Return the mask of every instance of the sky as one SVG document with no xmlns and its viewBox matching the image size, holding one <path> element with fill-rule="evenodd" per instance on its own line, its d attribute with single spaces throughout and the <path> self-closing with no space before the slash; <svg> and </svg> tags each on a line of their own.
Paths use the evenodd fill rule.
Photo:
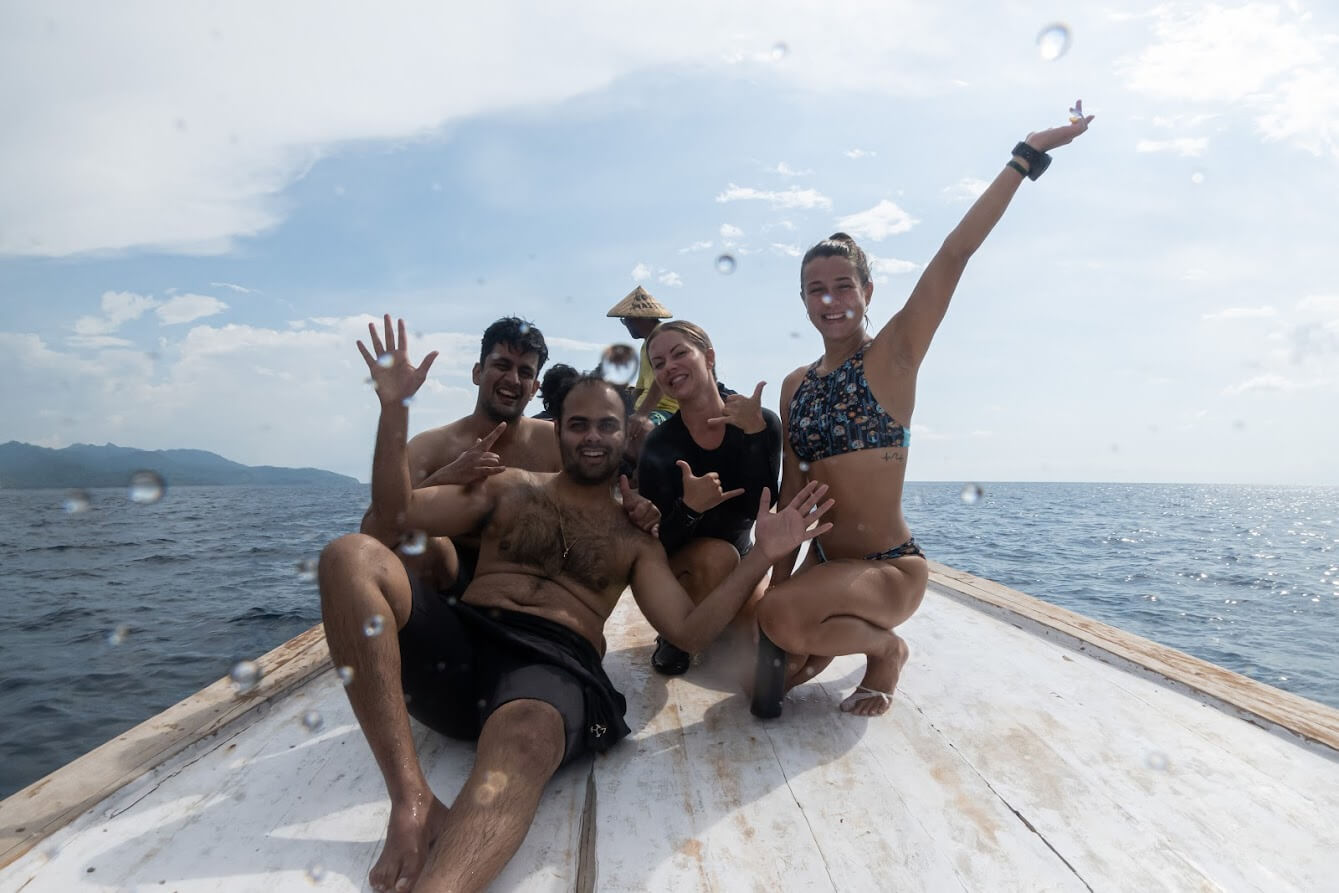
<svg viewBox="0 0 1339 893">
<path fill-rule="evenodd" d="M 746 393 L 760 380 L 774 409 L 782 376 L 822 354 L 799 297 L 799 255 L 837 228 L 854 234 L 876 261 L 871 323 L 881 325 L 903 304 L 920 271 L 1022 137 L 1064 122 L 1076 97 L 1096 118 L 1087 134 L 1056 152 L 1049 172 L 1022 186 L 1001 223 L 971 261 L 919 375 L 908 473 L 910 480 L 1132 481 L 1339 485 L 1339 280 L 1332 196 L 1339 194 L 1339 9 L 1316 2 L 1040 4 L 804 2 L 662 3 L 339 4 L 14 2 L 0 6 L 0 200 L 0 441 L 209 449 L 241 463 L 322 467 L 367 480 L 378 405 L 354 342 L 384 312 L 407 320 L 412 356 L 442 352 L 410 413 L 414 432 L 466 415 L 475 401 L 469 375 L 485 325 L 509 313 L 532 319 L 548 337 L 553 359 L 587 369 L 626 332 L 605 312 L 638 283 L 714 338 L 721 380 Z"/>
</svg>

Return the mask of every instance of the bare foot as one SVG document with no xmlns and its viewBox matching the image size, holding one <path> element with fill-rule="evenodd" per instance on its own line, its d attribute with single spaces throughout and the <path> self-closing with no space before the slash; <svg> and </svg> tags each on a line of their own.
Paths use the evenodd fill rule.
<svg viewBox="0 0 1339 893">
<path fill-rule="evenodd" d="M 369 874 L 369 882 L 373 890 L 383 893 L 403 893 L 412 889 L 424 866 L 431 844 L 441 834 L 449 809 L 438 799 L 429 793 L 400 803 L 393 802 L 385 841 L 381 854 Z"/>
<path fill-rule="evenodd" d="M 838 705 L 840 710 L 858 716 L 878 716 L 887 712 L 902 669 L 909 657 L 909 649 L 904 640 L 890 632 L 893 644 L 887 656 L 869 656 L 866 673 L 856 690 Z"/>
</svg>

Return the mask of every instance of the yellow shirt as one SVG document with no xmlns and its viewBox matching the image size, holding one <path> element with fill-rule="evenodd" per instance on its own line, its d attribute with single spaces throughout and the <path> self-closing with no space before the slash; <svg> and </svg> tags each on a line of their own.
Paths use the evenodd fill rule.
<svg viewBox="0 0 1339 893">
<path fill-rule="evenodd" d="M 638 412 L 649 412 L 654 409 L 666 411 L 672 413 L 677 412 L 679 408 L 678 401 L 667 395 L 662 394 L 661 398 L 655 407 L 642 406 L 643 397 L 655 383 L 653 370 L 650 363 L 646 340 L 644 339 L 641 346 L 640 355 L 640 369 L 637 381 L 638 401 L 636 408 Z"/>
</svg>

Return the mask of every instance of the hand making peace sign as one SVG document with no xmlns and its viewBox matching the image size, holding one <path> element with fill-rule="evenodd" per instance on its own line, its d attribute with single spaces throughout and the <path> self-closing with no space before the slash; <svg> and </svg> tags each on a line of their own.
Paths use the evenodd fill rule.
<svg viewBox="0 0 1339 893">
<path fill-rule="evenodd" d="M 374 323 L 368 323 L 374 353 L 369 351 L 360 340 L 356 343 L 367 364 L 379 399 L 383 406 L 402 404 L 415 394 L 426 378 L 427 372 L 437 355 L 437 351 L 430 352 L 417 368 L 408 361 L 406 328 L 403 319 L 398 319 L 398 342 L 391 324 L 391 317 L 387 313 L 384 317 L 385 344 L 379 339 Z"/>
<path fill-rule="evenodd" d="M 418 486 L 422 487 L 449 484 L 469 485 L 506 470 L 506 466 L 502 464 L 500 455 L 491 451 L 492 446 L 507 428 L 507 422 L 501 422 L 484 437 L 476 439 L 474 445 L 464 451 L 452 462 L 436 470 L 422 481 Z"/>
</svg>

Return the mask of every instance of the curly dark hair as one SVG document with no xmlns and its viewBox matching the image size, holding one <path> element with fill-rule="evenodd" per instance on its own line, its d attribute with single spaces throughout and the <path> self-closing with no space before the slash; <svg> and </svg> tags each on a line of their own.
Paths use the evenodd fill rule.
<svg viewBox="0 0 1339 893">
<path fill-rule="evenodd" d="M 869 285 L 872 280 L 868 258 L 852 237 L 844 232 L 837 232 L 816 244 L 807 251 L 803 257 L 801 267 L 801 288 L 803 292 L 803 269 L 814 258 L 839 256 L 850 260 L 856 267 L 862 286 Z"/>
<path fill-rule="evenodd" d="M 554 418 L 558 417 L 561 402 L 558 398 L 559 393 L 564 394 L 570 387 L 571 383 L 582 375 L 579 371 L 567 364 L 557 363 L 543 375 L 541 383 L 540 394 L 545 417 Z"/>
<path fill-rule="evenodd" d="M 480 363 L 484 362 L 494 347 L 501 343 L 509 346 L 520 353 L 528 353 L 533 352 L 538 354 L 537 375 L 548 360 L 548 349 L 542 332 L 531 322 L 515 317 L 504 317 L 489 325 L 483 335 L 481 343 Z"/>
</svg>

